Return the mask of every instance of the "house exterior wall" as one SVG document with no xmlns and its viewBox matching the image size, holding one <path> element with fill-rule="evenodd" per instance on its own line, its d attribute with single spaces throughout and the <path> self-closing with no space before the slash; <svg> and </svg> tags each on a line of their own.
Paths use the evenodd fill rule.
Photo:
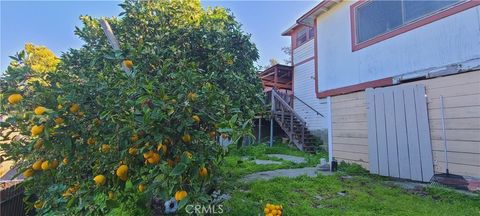
<svg viewBox="0 0 480 216">
<path fill-rule="evenodd" d="M 453 174 L 480 177 L 480 69 L 473 72 L 469 72 L 408 83 L 400 85 L 422 84 L 426 85 L 427 104 L 435 172 L 443 173 L 445 169 L 444 149 L 442 127 L 441 123 L 440 96 L 444 98 L 446 133 L 448 148 L 449 171 Z M 368 169 L 368 162 L 367 115 L 365 91 L 332 97 L 332 129 L 333 155 L 337 160 L 357 163 Z"/>
<path fill-rule="evenodd" d="M 314 85 L 313 73 L 314 65 L 314 61 L 310 61 L 294 68 L 294 72 L 296 76 L 294 76 L 294 95 L 312 107 L 323 115 L 326 115 L 327 112 L 326 99 L 320 99 L 316 98 L 314 91 L 310 91 Z M 319 115 L 303 103 L 296 99 L 294 99 L 294 109 L 307 123 L 308 128 L 312 130 L 316 130 L 325 129 L 327 123 L 325 118 Z"/>
<path fill-rule="evenodd" d="M 327 115 L 327 107 L 326 100 L 317 98 L 313 90 L 315 87 L 314 72 L 315 66 L 313 56 L 314 58 L 314 40 L 311 40 L 293 50 L 294 75 L 293 76 L 293 89 L 294 95 L 323 115 Z M 294 110 L 305 120 L 310 131 L 321 138 L 326 143 L 326 137 L 327 119 L 319 115 L 303 103 L 297 99 L 294 99 Z"/>
<path fill-rule="evenodd" d="M 293 50 L 293 62 L 294 66 L 299 63 L 303 62 L 314 57 L 314 40 L 311 40 L 307 42 L 298 47 Z M 312 68 L 312 70 L 313 72 L 314 68 Z"/>
<path fill-rule="evenodd" d="M 355 1 L 343 1 L 328 11 L 316 18 L 318 51 L 317 55 L 318 65 L 318 92 L 399 75 L 425 69 L 459 63 L 475 59 L 480 59 L 480 12 L 480 6 L 471 8 L 433 22 L 356 51 L 352 51 L 350 18 L 350 7 Z"/>
<path fill-rule="evenodd" d="M 333 156 L 336 160 L 359 164 L 366 169 L 369 169 L 368 144 L 367 134 L 368 135 L 367 119 L 366 96 L 364 91 L 332 97 L 331 107 L 332 113 L 332 132 L 333 152 Z"/>
</svg>

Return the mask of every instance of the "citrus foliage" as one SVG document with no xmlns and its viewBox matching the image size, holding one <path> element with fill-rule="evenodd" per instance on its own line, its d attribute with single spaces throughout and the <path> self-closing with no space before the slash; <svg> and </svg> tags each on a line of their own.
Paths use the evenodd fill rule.
<svg viewBox="0 0 480 216">
<path fill-rule="evenodd" d="M 25 63 L 27 65 L 35 72 L 40 73 L 44 73 L 48 72 L 53 71 L 55 70 L 60 61 L 54 54 L 52 51 L 47 48 L 43 46 L 36 46 L 32 44 L 28 43 L 26 44 L 25 45 L 25 51 L 27 55 Z"/>
<path fill-rule="evenodd" d="M 250 133 L 250 120 L 260 108 L 260 85 L 253 62 L 258 58 L 257 50 L 229 12 L 221 8 L 203 9 L 198 1 L 127 1 L 120 5 L 124 11 L 119 18 L 107 19 L 121 44 L 121 51 L 113 51 L 107 41 L 97 19 L 82 15 L 83 27 L 77 28 L 76 33 L 86 43 L 81 49 L 72 49 L 65 53 L 54 73 L 44 73 L 49 86 L 26 82 L 26 78 L 38 70 L 31 65 L 24 67 L 10 67 L 0 81 L 2 115 L 8 116 L 1 130 L 17 130 L 21 135 L 12 140 L 10 145 L 0 146 L 9 158 L 17 161 L 20 171 L 24 172 L 26 193 L 38 197 L 31 205 L 41 213 L 64 214 L 117 214 L 121 212 L 136 215 L 148 213 L 152 196 L 165 201 L 176 199 L 181 207 L 190 202 L 205 203 L 210 199 L 206 192 L 214 189 L 217 181 L 218 165 L 224 153 L 223 148 L 214 141 L 220 134 L 236 141 Z M 124 73 L 121 69 L 122 63 L 131 68 L 131 74 Z"/>
<path fill-rule="evenodd" d="M 47 47 L 43 46 L 34 45 L 30 43 L 26 43 L 22 51 L 18 52 L 15 56 L 11 56 L 12 60 L 9 65 L 7 69 L 9 75 L 12 76 L 12 79 L 23 80 L 28 83 L 33 83 L 38 81 L 41 85 L 47 85 L 49 84 L 45 81 L 46 77 L 46 73 L 48 73 L 56 70 L 57 66 L 60 62 L 60 59 L 50 50 Z"/>
</svg>

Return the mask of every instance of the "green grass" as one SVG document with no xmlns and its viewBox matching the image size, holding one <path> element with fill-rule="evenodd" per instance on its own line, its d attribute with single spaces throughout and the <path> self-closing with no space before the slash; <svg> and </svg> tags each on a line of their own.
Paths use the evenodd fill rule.
<svg viewBox="0 0 480 216">
<path fill-rule="evenodd" d="M 327 158 L 327 154 L 323 152 L 318 154 L 311 154 L 299 151 L 283 144 L 275 143 L 273 147 L 269 147 L 265 144 L 254 145 L 237 149 L 234 147 L 229 148 L 229 155 L 224 159 L 224 163 L 221 169 L 226 179 L 236 179 L 242 176 L 256 172 L 290 168 L 299 168 L 303 167 L 314 166 L 319 163 L 321 157 Z M 304 157 L 307 163 L 295 164 L 289 161 L 285 161 L 278 158 L 269 157 L 265 154 L 283 154 Z M 282 161 L 282 164 L 258 165 L 254 163 L 255 159 L 278 161 Z M 242 160 L 243 156 L 248 158 L 246 160 Z"/>
<path fill-rule="evenodd" d="M 351 179 L 343 180 L 340 175 L 320 176 L 314 178 L 303 176 L 295 179 L 277 178 L 270 181 L 257 181 L 250 184 L 244 184 L 232 193 L 232 198 L 224 204 L 232 211 L 228 215 L 259 215 L 266 203 L 283 204 L 285 215 L 450 215 L 480 215 L 480 199 L 469 197 L 453 192 L 449 192 L 441 188 L 434 187 L 424 190 L 411 192 L 395 187 L 389 186 L 380 181 L 376 181 L 366 176 L 355 176 Z M 346 191 L 345 197 L 337 194 L 342 191 Z"/>
<path fill-rule="evenodd" d="M 227 181 L 222 188 L 232 195 L 232 198 L 224 203 L 229 215 L 262 215 L 266 203 L 280 204 L 284 205 L 284 215 L 447 215 L 480 215 L 480 196 L 472 197 L 439 187 L 429 187 L 423 189 L 408 191 L 389 184 L 385 182 L 389 178 L 371 175 L 359 166 L 342 164 L 339 167 L 339 172 L 331 176 L 306 177 L 302 176 L 294 179 L 284 178 L 278 178 L 268 181 L 257 181 L 249 183 L 244 183 L 237 180 L 242 176 L 253 172 L 285 168 L 315 165 L 320 157 L 325 157 L 324 153 L 316 155 L 309 155 L 281 145 L 275 145 L 272 149 L 260 145 L 237 150 L 232 148 L 230 155 L 226 157 L 226 162 L 222 168 Z M 288 163 L 281 165 L 257 165 L 248 161 L 237 164 L 243 155 L 253 158 L 263 158 L 270 153 L 279 153 L 300 156 L 305 156 L 310 158 L 307 163 L 299 165 Z M 353 178 L 344 179 L 343 175 L 349 175 Z M 343 191 L 347 194 L 344 196 L 337 194 Z"/>
</svg>

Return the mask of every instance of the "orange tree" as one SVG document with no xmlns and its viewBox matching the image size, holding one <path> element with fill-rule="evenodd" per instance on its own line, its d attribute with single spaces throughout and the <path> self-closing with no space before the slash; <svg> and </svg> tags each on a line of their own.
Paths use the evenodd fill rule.
<svg viewBox="0 0 480 216">
<path fill-rule="evenodd" d="M 119 5 L 124 9 L 119 18 L 107 19 L 121 44 L 120 52 L 112 50 L 99 24 L 99 20 L 88 16 L 82 16 L 83 28 L 76 28 L 76 34 L 86 43 L 79 49 L 71 49 L 62 55 L 60 63 L 53 73 L 41 73 L 47 84 L 24 81 L 34 75 L 32 68 L 25 63 L 28 56 L 16 56 L 14 63 L 7 70 L 1 80 L 1 114 L 6 118 L 2 125 L 2 131 L 12 130 L 21 133 L 7 145 L 0 145 L 6 157 L 17 161 L 18 169 L 27 178 L 23 183 L 27 196 L 36 196 L 28 203 L 43 214 L 117 214 L 123 213 L 131 215 L 145 214 L 152 210 L 164 212 L 163 202 L 169 201 L 181 208 L 188 203 L 209 203 L 208 191 L 213 190 L 218 179 L 217 169 L 225 150 L 214 141 L 221 134 L 237 141 L 249 133 L 250 120 L 260 108 L 261 89 L 254 65 L 258 52 L 248 35 L 241 31 L 240 26 L 229 12 L 221 8 L 203 9 L 198 1 L 127 1 Z M 121 68 L 122 63 L 131 69 L 131 73 L 124 73 Z"/>
</svg>

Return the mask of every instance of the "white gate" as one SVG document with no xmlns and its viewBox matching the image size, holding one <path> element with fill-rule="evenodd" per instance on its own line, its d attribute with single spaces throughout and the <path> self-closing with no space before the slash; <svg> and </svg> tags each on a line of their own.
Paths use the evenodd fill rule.
<svg viewBox="0 0 480 216">
<path fill-rule="evenodd" d="M 425 89 L 425 85 L 403 85 L 391 87 L 371 89 L 366 89 L 366 95 L 368 114 L 368 135 L 369 157 L 370 172 L 384 176 L 388 176 L 419 181 L 428 182 L 434 174 L 433 167 L 432 150 L 430 136 Z"/>
</svg>

